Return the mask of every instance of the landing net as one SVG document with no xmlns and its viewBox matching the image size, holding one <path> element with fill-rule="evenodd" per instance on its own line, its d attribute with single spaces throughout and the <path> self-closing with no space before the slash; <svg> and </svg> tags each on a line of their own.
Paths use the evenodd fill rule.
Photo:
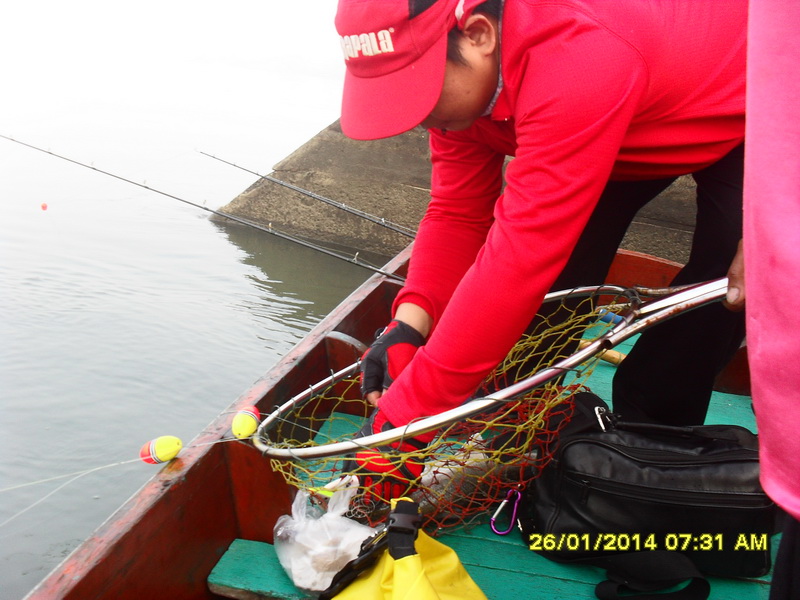
<svg viewBox="0 0 800 600">
<path fill-rule="evenodd" d="M 494 409 L 442 428 L 432 443 L 422 450 L 403 454 L 387 448 L 385 454 L 393 461 L 425 461 L 425 470 L 412 484 L 409 495 L 419 503 L 428 530 L 461 527 L 489 520 L 498 504 L 510 490 L 520 489 L 536 476 L 553 455 L 559 430 L 570 419 L 573 407 L 572 396 L 577 392 L 586 390 L 585 384 L 600 359 L 595 357 L 555 379 L 514 399 L 497 404 Z M 527 332 L 498 367 L 476 392 L 475 397 L 481 397 L 525 378 L 558 360 L 574 353 L 582 340 L 595 338 L 614 326 L 613 314 L 627 307 L 628 298 L 614 298 L 605 293 L 601 304 L 593 297 L 571 297 L 544 307 Z M 371 409 L 361 397 L 357 375 L 331 385 L 286 418 L 270 436 L 279 447 L 300 448 L 353 438 Z M 324 487 L 347 473 L 347 457 L 287 461 L 271 459 L 272 468 L 281 473 L 289 484 L 323 501 L 329 493 Z M 350 515 L 373 525 L 384 520 L 388 507 L 387 501 L 370 494 L 358 494 Z"/>
</svg>

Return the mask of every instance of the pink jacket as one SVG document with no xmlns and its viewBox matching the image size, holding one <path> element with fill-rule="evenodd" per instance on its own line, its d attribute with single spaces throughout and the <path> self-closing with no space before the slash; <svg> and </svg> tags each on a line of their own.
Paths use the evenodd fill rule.
<svg viewBox="0 0 800 600">
<path fill-rule="evenodd" d="M 800 81 L 793 75 L 800 63 L 800 38 L 797 34 L 797 25 L 800 21 L 800 5 L 794 0 L 764 0 L 754 4 L 751 16 L 751 38 L 748 60 L 748 137 L 745 167 L 745 230 L 744 235 L 747 311 L 747 334 L 753 398 L 760 441 L 762 483 L 766 492 L 796 519 L 800 520 L 800 347 L 800 315 L 792 299 L 800 286 L 800 118 L 797 111 L 797 99 L 800 95 Z"/>
<path fill-rule="evenodd" d="M 567 260 L 608 179 L 649 179 L 690 173 L 714 162 L 744 140 L 746 9 L 745 0 L 641 0 L 598 2 L 579 0 L 505 0 L 501 49 L 503 87 L 492 112 L 464 132 L 429 132 L 433 169 L 431 202 L 416 238 L 408 280 L 397 301 L 421 305 L 434 319 L 434 329 L 428 341 L 379 404 L 396 426 L 458 405 L 469 396 L 518 339 Z M 504 156 L 516 157 L 507 166 L 502 194 Z"/>
</svg>

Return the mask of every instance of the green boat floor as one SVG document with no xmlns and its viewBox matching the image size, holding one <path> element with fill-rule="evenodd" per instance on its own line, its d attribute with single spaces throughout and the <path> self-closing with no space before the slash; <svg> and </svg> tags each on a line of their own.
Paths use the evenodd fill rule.
<svg viewBox="0 0 800 600">
<path fill-rule="evenodd" d="M 508 536 L 498 536 L 485 524 L 468 531 L 458 531 L 441 535 L 437 539 L 453 548 L 469 573 L 490 600 L 503 600 L 511 598 L 535 598 L 539 600 L 595 599 L 594 586 L 605 578 L 602 569 L 584 565 L 569 565 L 553 562 L 528 550 L 515 528 Z M 220 596 L 245 600 L 269 599 L 298 600 L 312 597 L 296 588 L 280 565 L 273 546 L 262 542 L 236 539 L 208 577 L 209 589 Z M 756 432 L 755 419 L 749 397 L 714 392 L 706 423 L 741 425 Z M 769 595 L 769 575 L 762 578 L 745 580 L 710 578 L 711 588 L 710 600 L 767 600 Z M 611 381 L 616 368 L 612 364 L 600 363 L 590 378 L 591 391 L 607 401 L 611 398 Z M 777 548 L 779 535 L 771 540 L 773 556 Z M 616 349 L 625 352 L 633 342 L 629 342 Z"/>
<path fill-rule="evenodd" d="M 505 600 L 511 598 L 535 598 L 539 600 L 563 600 L 594 599 L 594 586 L 604 578 L 602 570 L 596 567 L 555 563 L 528 550 L 516 531 L 504 538 L 490 532 L 488 525 L 466 532 L 452 533 L 436 538 L 455 550 L 467 571 L 489 600 Z M 209 589 L 220 596 L 242 600 L 303 600 L 312 597 L 297 589 L 280 565 L 274 547 L 267 543 L 236 539 L 208 577 Z M 764 578 L 747 580 L 709 578 L 711 589 L 710 600 L 767 600 L 769 595 L 769 576 Z M 778 543 L 773 540 L 773 553 Z"/>
</svg>

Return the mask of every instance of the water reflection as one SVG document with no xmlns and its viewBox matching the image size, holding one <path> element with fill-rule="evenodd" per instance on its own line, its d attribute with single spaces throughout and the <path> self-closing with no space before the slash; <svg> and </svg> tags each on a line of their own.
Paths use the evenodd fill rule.
<svg viewBox="0 0 800 600">
<path fill-rule="evenodd" d="M 371 275 L 371 271 L 256 229 L 232 222 L 219 222 L 215 220 L 211 222 L 222 231 L 230 241 L 244 251 L 243 263 L 258 268 L 259 274 L 252 273 L 247 276 L 261 295 L 243 299 L 242 308 L 259 318 L 293 323 L 301 327 L 308 322 L 308 316 L 313 315 L 320 319 L 326 315 L 347 295 Z M 382 266 L 388 258 L 369 254 L 365 259 Z"/>
</svg>

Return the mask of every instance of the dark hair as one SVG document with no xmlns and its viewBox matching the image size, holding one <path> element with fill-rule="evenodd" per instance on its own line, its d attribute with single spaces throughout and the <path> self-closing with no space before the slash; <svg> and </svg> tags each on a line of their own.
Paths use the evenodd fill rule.
<svg viewBox="0 0 800 600">
<path fill-rule="evenodd" d="M 447 60 L 457 63 L 467 64 L 460 50 L 459 43 L 462 33 L 460 29 L 456 26 L 448 34 Z M 502 0 L 488 0 L 479 5 L 473 10 L 473 14 L 484 14 L 499 19 L 501 15 Z"/>
</svg>

